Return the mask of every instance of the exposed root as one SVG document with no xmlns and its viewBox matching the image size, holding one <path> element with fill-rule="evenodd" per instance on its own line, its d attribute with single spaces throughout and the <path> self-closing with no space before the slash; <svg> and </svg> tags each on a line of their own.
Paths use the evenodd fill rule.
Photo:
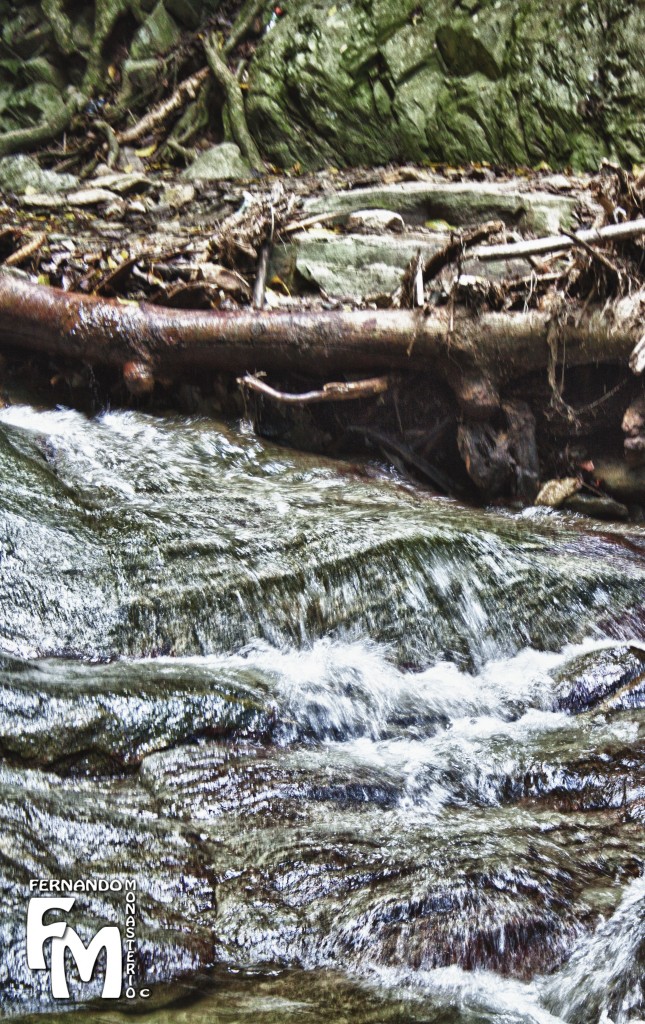
<svg viewBox="0 0 645 1024">
<path fill-rule="evenodd" d="M 244 106 L 243 95 L 237 80 L 228 67 L 213 35 L 209 38 L 204 39 L 204 48 L 208 64 L 215 79 L 224 91 L 226 98 L 226 105 L 232 133 L 234 139 L 244 156 L 255 170 L 263 170 L 263 161 L 248 128 Z"/>
<path fill-rule="evenodd" d="M 261 12 L 265 4 L 265 0 L 248 0 L 242 7 L 227 39 L 222 48 L 222 52 L 226 56 L 230 55 L 249 32 L 254 20 Z"/>
<path fill-rule="evenodd" d="M 13 130 L 0 135 L 0 157 L 6 156 L 19 151 L 29 151 L 56 138 L 67 130 L 75 114 L 86 100 L 86 98 L 77 94 L 62 108 L 58 114 L 31 127 Z"/>
</svg>

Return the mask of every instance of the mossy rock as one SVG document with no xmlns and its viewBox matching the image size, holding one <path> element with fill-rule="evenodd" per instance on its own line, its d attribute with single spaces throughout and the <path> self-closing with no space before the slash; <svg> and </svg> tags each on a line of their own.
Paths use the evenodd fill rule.
<svg viewBox="0 0 645 1024">
<path fill-rule="evenodd" d="M 164 4 L 161 0 L 134 35 L 130 49 L 130 55 L 135 60 L 143 60 L 165 54 L 180 41 L 180 31 L 178 25 L 165 8 Z"/>
<path fill-rule="evenodd" d="M 474 5 L 463 0 L 347 0 L 343 3 L 292 0 L 285 17 L 262 39 L 252 63 L 247 104 L 250 125 L 262 148 L 276 164 L 315 167 L 330 163 L 346 165 L 404 159 L 453 162 L 484 161 L 514 165 L 547 163 L 552 166 L 594 170 L 604 156 L 614 156 L 629 165 L 645 161 L 645 43 L 645 12 L 639 4 L 615 18 L 614 0 L 558 0 L 549 6 L 535 0 L 484 0 Z"/>
</svg>

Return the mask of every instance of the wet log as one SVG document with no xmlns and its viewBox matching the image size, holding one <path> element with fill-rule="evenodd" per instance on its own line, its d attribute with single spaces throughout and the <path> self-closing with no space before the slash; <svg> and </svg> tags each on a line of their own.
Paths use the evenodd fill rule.
<svg viewBox="0 0 645 1024">
<path fill-rule="evenodd" d="M 552 364 L 555 347 L 569 366 L 590 363 L 628 363 L 629 356 L 642 333 L 642 293 L 595 310 L 559 312 L 556 323 L 549 312 L 494 313 L 445 308 L 432 310 L 270 311 L 260 310 L 210 311 L 175 309 L 67 292 L 32 282 L 14 273 L 0 272 L 0 343 L 72 358 L 90 364 L 122 367 L 130 361 L 147 364 L 153 374 L 171 375 L 206 370 L 242 373 L 260 370 L 295 370 L 322 375 L 330 371 L 351 372 L 367 369 L 373 373 L 397 369 L 436 371 L 444 376 L 458 367 L 479 370 L 497 383 Z"/>
</svg>

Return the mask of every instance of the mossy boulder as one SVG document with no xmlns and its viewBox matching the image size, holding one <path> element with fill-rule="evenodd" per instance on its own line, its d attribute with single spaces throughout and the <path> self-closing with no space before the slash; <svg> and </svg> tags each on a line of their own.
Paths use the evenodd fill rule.
<svg viewBox="0 0 645 1024">
<path fill-rule="evenodd" d="M 247 106 L 251 127 L 267 155 L 280 165 L 367 164 L 406 159 L 455 162 L 476 161 L 594 169 L 605 155 L 629 165 L 645 160 L 645 11 L 640 4 L 618 10 L 616 0 L 561 0 L 549 5 L 534 0 L 347 0 L 292 0 L 286 15 L 262 39 L 251 67 Z"/>
</svg>

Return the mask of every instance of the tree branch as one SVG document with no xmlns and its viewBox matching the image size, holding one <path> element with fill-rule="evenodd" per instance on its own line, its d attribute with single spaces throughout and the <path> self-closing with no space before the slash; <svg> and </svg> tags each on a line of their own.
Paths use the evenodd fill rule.
<svg viewBox="0 0 645 1024">
<path fill-rule="evenodd" d="M 640 236 L 645 234 L 645 217 L 615 225 L 579 231 L 571 235 L 560 235 L 508 244 L 491 246 L 480 246 L 471 250 L 469 255 L 484 261 L 520 258 L 555 252 L 564 252 L 579 243 L 599 244 L 611 241 L 622 241 Z"/>
<path fill-rule="evenodd" d="M 237 379 L 241 386 L 262 394 L 284 404 L 299 406 L 316 403 L 335 401 L 345 401 L 374 396 L 383 393 L 388 389 L 389 383 L 387 377 L 379 377 L 349 382 L 330 382 L 324 385 L 322 389 L 301 393 L 290 393 L 276 390 L 254 375 L 248 374 Z"/>
</svg>

